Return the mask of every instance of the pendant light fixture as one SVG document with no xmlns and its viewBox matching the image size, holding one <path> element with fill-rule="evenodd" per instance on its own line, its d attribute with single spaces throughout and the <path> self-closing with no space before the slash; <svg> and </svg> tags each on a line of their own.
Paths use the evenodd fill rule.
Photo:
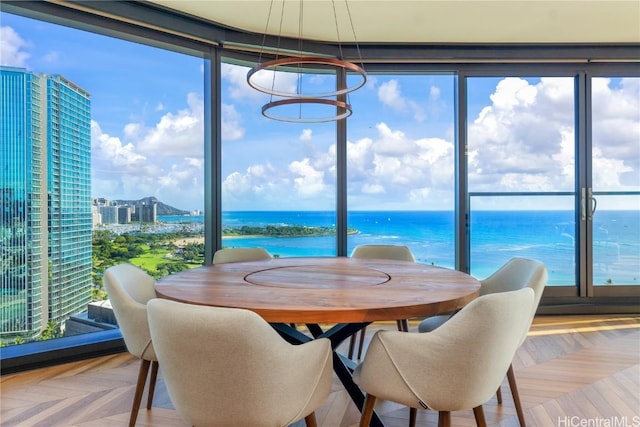
<svg viewBox="0 0 640 427">
<path fill-rule="evenodd" d="M 268 118 L 280 121 L 299 123 L 315 123 L 335 121 L 349 117 L 352 112 L 350 104 L 344 100 L 347 95 L 365 85 L 367 78 L 366 73 L 362 67 L 348 61 L 344 60 L 336 10 L 335 0 L 331 0 L 336 28 L 336 34 L 339 50 L 339 57 L 310 56 L 303 51 L 303 22 L 304 0 L 281 0 L 282 8 L 279 26 L 278 43 L 275 53 L 275 59 L 262 62 L 262 54 L 265 49 L 264 45 L 275 0 L 271 0 L 262 46 L 259 57 L 258 64 L 249 70 L 247 74 L 247 83 L 256 90 L 269 95 L 271 100 L 262 107 L 262 115 Z M 323 92 L 309 92 L 307 88 L 302 88 L 302 79 L 303 71 L 314 67 L 335 70 L 336 75 L 341 70 L 354 73 L 360 76 L 358 83 L 350 87 L 346 86 Z M 280 40 L 286 3 L 299 3 L 298 36 L 298 47 L 297 56 L 288 49 L 286 57 L 281 57 Z M 295 90 L 281 90 L 276 87 L 276 75 L 281 72 L 292 72 L 297 74 L 297 82 Z M 257 74 L 264 71 L 273 73 L 270 86 L 260 85 L 257 81 Z M 345 4 L 347 16 L 353 35 L 354 42 L 361 61 L 359 47 L 356 38 L 347 0 L 343 0 Z M 331 113 L 326 115 L 315 114 L 318 110 L 326 107 L 330 109 Z M 314 106 L 314 115 L 305 115 L 305 106 Z M 275 110 L 288 111 L 284 114 L 278 114 Z M 289 112 L 293 110 L 298 110 L 295 114 Z M 298 107 L 287 109 L 282 107 Z"/>
</svg>

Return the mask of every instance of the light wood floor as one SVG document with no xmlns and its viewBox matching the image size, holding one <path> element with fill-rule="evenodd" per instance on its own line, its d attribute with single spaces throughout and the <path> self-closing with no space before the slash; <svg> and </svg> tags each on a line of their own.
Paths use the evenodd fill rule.
<svg viewBox="0 0 640 427">
<path fill-rule="evenodd" d="M 528 426 L 571 427 L 640 426 L 640 316 L 545 316 L 536 318 L 528 339 L 518 352 L 513 363 Z M 110 356 L 2 377 L 0 393 L 0 426 L 86 426 L 107 427 L 127 425 L 139 362 L 126 354 Z M 331 396 L 316 413 L 319 427 L 356 427 L 359 413 L 336 379 Z M 160 377 L 152 410 L 141 409 L 138 419 L 138 426 L 189 426 L 173 409 Z M 488 426 L 514 427 L 518 425 L 508 385 L 503 383 L 503 404 L 498 406 L 495 397 L 484 406 Z M 408 425 L 408 409 L 387 401 L 376 407 L 387 427 L 404 427 Z M 452 426 L 476 426 L 471 410 L 452 413 Z M 418 426 L 437 426 L 437 414 L 431 411 L 419 411 Z M 395 322 L 374 324 L 367 329 L 368 337 L 377 329 L 395 329 Z M 417 322 L 410 322 L 412 330 L 417 329 Z"/>
</svg>

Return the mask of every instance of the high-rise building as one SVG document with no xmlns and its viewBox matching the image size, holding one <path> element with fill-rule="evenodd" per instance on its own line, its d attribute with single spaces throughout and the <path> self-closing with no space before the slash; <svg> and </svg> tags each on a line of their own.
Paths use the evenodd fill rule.
<svg viewBox="0 0 640 427">
<path fill-rule="evenodd" d="M 69 315 L 85 311 L 91 298 L 92 270 L 91 231 L 92 227 L 90 165 L 90 96 L 88 92 L 61 76 L 32 73 L 23 68 L 0 67 L 0 199 L 2 203 L 0 207 L 0 337 L 9 338 L 13 336 L 36 337 L 50 320 L 60 326 Z"/>
<path fill-rule="evenodd" d="M 157 203 L 146 204 L 142 204 L 138 205 L 139 217 L 139 222 L 152 223 L 157 223 Z"/>
</svg>

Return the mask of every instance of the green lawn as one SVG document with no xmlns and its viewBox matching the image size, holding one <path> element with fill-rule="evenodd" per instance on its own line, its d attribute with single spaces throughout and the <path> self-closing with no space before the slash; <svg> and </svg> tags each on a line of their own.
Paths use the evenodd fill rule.
<svg viewBox="0 0 640 427">
<path fill-rule="evenodd" d="M 172 260 L 168 258 L 163 257 L 171 252 L 163 249 L 161 250 L 156 250 L 152 252 L 146 253 L 138 257 L 132 258 L 128 261 L 133 264 L 149 271 L 156 271 L 158 265 L 163 263 L 172 262 Z"/>
<path fill-rule="evenodd" d="M 165 255 L 170 254 L 172 250 L 159 249 L 152 252 L 146 253 L 138 257 L 132 258 L 128 262 L 148 271 L 157 271 L 158 265 L 168 263 L 185 263 L 182 259 L 165 258 Z M 200 267 L 203 264 L 186 263 L 190 268 Z"/>
</svg>

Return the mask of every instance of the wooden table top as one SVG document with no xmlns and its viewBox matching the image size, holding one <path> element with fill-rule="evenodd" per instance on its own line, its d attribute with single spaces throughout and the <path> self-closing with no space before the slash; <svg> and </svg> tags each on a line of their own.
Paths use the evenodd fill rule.
<svg viewBox="0 0 640 427">
<path fill-rule="evenodd" d="M 156 291 L 159 297 L 192 304 L 250 309 L 269 322 L 298 323 L 350 323 L 400 319 L 427 316 L 459 309 L 478 296 L 480 285 L 479 281 L 464 273 L 450 269 L 403 261 L 360 259 L 344 257 L 287 257 L 261 261 L 230 263 L 205 266 L 176 273 L 161 279 L 156 285 Z"/>
</svg>

